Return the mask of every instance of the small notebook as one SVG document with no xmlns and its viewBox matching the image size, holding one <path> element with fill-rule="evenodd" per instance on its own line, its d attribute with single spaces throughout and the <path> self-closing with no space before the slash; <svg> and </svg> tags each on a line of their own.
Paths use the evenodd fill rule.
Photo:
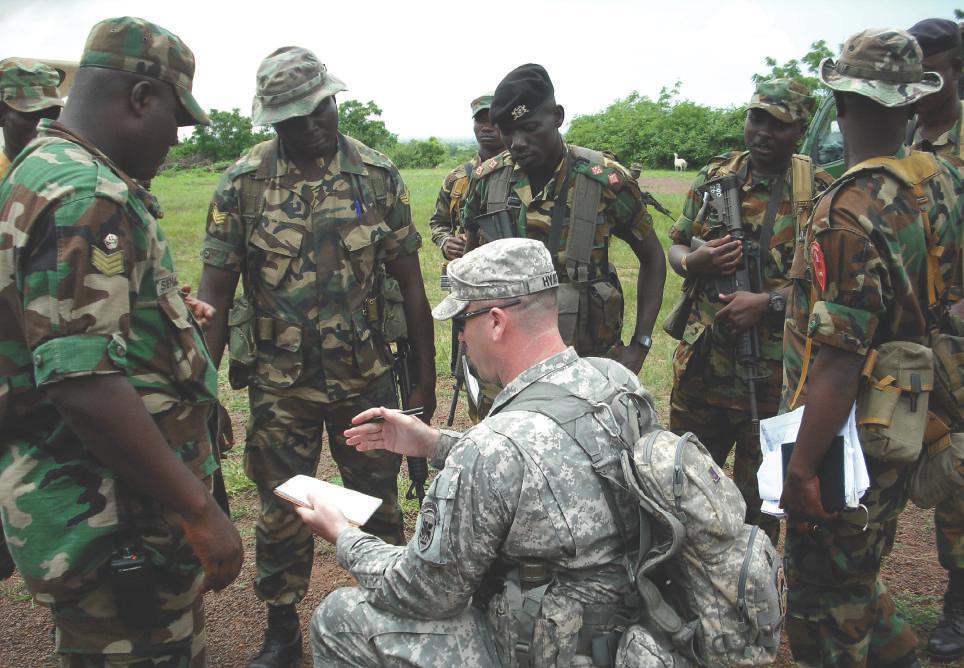
<svg viewBox="0 0 964 668">
<path fill-rule="evenodd" d="M 360 526 L 365 524 L 382 503 L 381 499 L 357 491 L 351 490 L 305 475 L 296 475 L 274 489 L 274 493 L 281 498 L 300 506 L 309 507 L 308 494 L 310 493 L 317 499 L 331 504 L 340 510 L 351 523 Z"/>
<path fill-rule="evenodd" d="M 846 506 L 844 447 L 844 437 L 838 434 L 833 440 L 820 463 L 817 472 L 820 483 L 821 502 L 826 512 L 837 512 L 843 510 Z M 782 443 L 783 474 L 785 479 L 788 466 L 793 451 L 794 443 Z"/>
</svg>

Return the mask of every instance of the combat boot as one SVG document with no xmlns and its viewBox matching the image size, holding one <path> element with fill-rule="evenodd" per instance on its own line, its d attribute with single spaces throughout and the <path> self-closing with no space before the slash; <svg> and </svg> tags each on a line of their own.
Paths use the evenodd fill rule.
<svg viewBox="0 0 964 668">
<path fill-rule="evenodd" d="M 248 664 L 248 668 L 292 668 L 297 665 L 302 655 L 302 637 L 298 615 L 294 605 L 267 606 L 267 626 L 263 645 L 260 653 Z"/>
<path fill-rule="evenodd" d="M 943 612 L 939 621 L 929 638 L 927 648 L 928 653 L 937 661 L 948 661 L 964 657 L 964 570 L 959 569 L 950 570 L 950 578 L 944 600 Z"/>
</svg>

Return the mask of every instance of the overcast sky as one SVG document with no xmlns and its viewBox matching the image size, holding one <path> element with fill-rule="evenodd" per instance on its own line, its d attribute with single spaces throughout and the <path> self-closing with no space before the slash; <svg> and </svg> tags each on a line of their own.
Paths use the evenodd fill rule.
<svg viewBox="0 0 964 668">
<path fill-rule="evenodd" d="M 906 28 L 926 16 L 953 18 L 953 10 L 964 2 L 920 0 L 747 0 L 634 2 L 629 0 L 547 0 L 467 2 L 428 0 L 305 2 L 295 0 L 218 2 L 210 0 L 0 0 L 0 34 L 4 35 L 1 55 L 78 60 L 91 25 L 106 17 L 133 14 L 158 23 L 183 38 L 196 55 L 195 96 L 204 108 L 238 109 L 250 115 L 257 63 L 280 45 L 309 47 L 349 88 L 338 99 L 375 100 L 389 129 L 404 138 L 435 136 L 446 138 L 471 136 L 469 100 L 493 88 L 508 71 L 525 61 L 543 63 L 553 80 L 557 98 L 570 116 L 595 112 L 635 90 L 652 98 L 679 79 L 683 98 L 716 106 L 746 103 L 752 93 L 751 74 L 764 70 L 763 57 L 772 55 L 780 62 L 804 55 L 812 41 L 824 38 L 834 51 L 847 36 L 869 26 Z"/>
</svg>

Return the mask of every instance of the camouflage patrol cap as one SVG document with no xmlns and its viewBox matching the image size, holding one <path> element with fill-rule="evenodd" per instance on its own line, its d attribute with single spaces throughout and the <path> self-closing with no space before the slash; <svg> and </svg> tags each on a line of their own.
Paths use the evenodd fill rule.
<svg viewBox="0 0 964 668">
<path fill-rule="evenodd" d="M 867 29 L 850 37 L 844 44 L 840 58 L 836 61 L 826 57 L 820 65 L 819 74 L 821 81 L 833 90 L 855 93 L 869 98 L 886 107 L 903 107 L 941 89 L 942 79 L 938 73 L 923 71 L 921 48 L 908 32 L 897 29 Z"/>
<path fill-rule="evenodd" d="M 459 314 L 473 301 L 500 299 L 529 295 L 558 286 L 558 276 L 553 267 L 552 259 L 545 245 L 540 241 L 521 238 L 510 238 L 489 242 L 448 264 L 447 273 L 451 287 L 449 295 L 433 309 L 432 314 L 436 320 L 447 320 Z"/>
<path fill-rule="evenodd" d="M 808 120 L 815 104 L 814 98 L 810 96 L 805 86 L 795 80 L 787 78 L 775 78 L 759 82 L 750 103 L 747 108 L 764 110 L 778 120 L 787 123 Z"/>
<path fill-rule="evenodd" d="M 126 71 L 160 80 L 171 84 L 180 102 L 196 124 L 210 124 L 210 119 L 192 95 L 192 85 L 195 68 L 195 61 L 193 53 L 178 36 L 155 24 L 140 18 L 126 16 L 107 19 L 96 24 L 89 33 L 79 67 L 97 67 Z"/>
<path fill-rule="evenodd" d="M 470 104 L 473 118 L 481 111 L 490 109 L 492 103 L 493 95 L 488 93 L 474 99 Z"/>
<path fill-rule="evenodd" d="M 45 64 L 23 59 L 8 58 L 0 61 L 0 100 L 17 111 L 28 113 L 63 105 L 58 87 L 64 78 L 59 71 Z"/>
<path fill-rule="evenodd" d="M 253 100 L 252 121 L 255 125 L 275 124 L 290 118 L 310 115 L 323 99 L 347 89 L 343 82 L 329 73 L 325 65 L 309 49 L 288 46 L 279 48 L 263 60 L 257 71 L 257 92 Z"/>
<path fill-rule="evenodd" d="M 489 116 L 495 125 L 510 122 L 520 121 L 547 101 L 554 98 L 554 88 L 547 72 L 541 65 L 530 63 L 519 66 L 506 75 L 498 85 L 494 93 Z"/>
</svg>

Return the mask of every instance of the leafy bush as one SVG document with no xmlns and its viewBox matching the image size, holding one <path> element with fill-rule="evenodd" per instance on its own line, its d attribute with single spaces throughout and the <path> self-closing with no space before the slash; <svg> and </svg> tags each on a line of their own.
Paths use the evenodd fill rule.
<svg viewBox="0 0 964 668">
<path fill-rule="evenodd" d="M 658 100 L 652 100 L 635 92 L 615 102 L 602 112 L 575 117 L 566 136 L 568 142 L 595 149 L 612 151 L 627 166 L 633 162 L 639 162 L 651 168 L 673 166 L 673 152 L 677 153 L 695 167 L 705 164 L 714 155 L 743 147 L 744 110 L 740 107 L 716 108 L 678 99 L 679 81 L 672 90 L 663 89 Z"/>
<path fill-rule="evenodd" d="M 389 152 L 389 156 L 399 168 L 435 168 L 448 156 L 448 149 L 436 137 L 431 137 L 427 140 L 412 140 L 408 142 L 398 144 Z"/>
<path fill-rule="evenodd" d="M 339 131 L 360 141 L 371 148 L 387 153 L 398 144 L 397 135 L 389 132 L 384 122 L 378 119 L 382 113 L 381 108 L 371 100 L 365 103 L 350 99 L 339 103 L 338 107 L 339 123 Z"/>
</svg>

